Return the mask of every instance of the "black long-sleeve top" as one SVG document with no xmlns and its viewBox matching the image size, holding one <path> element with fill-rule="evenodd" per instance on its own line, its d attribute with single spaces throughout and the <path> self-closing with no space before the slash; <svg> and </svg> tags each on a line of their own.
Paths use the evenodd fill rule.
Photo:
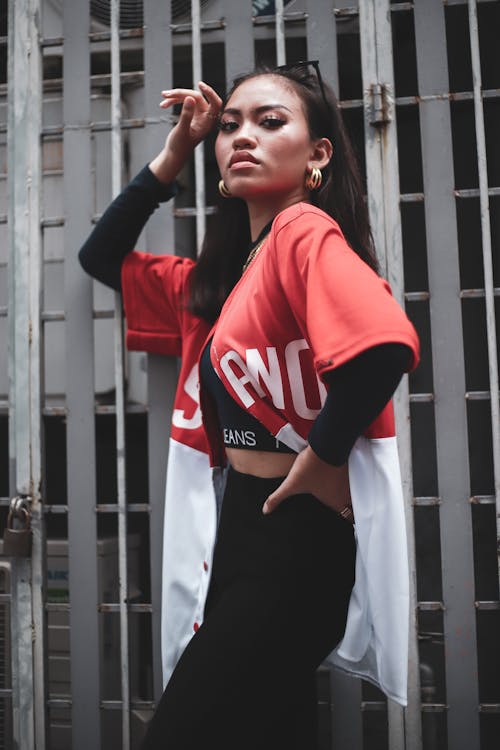
<svg viewBox="0 0 500 750">
<path fill-rule="evenodd" d="M 345 463 L 356 440 L 373 421 L 382 410 L 391 397 L 407 367 L 411 353 L 409 347 L 398 343 L 389 343 L 369 348 L 346 363 L 325 374 L 324 378 L 329 386 L 327 398 L 308 436 L 310 446 L 321 459 L 333 465 L 339 466 Z M 145 224 L 159 204 L 172 198 L 177 192 L 177 183 L 162 184 L 146 165 L 110 205 L 100 219 L 79 252 L 79 260 L 85 271 L 98 280 L 117 291 L 121 291 L 121 266 L 126 255 L 132 251 Z"/>
</svg>

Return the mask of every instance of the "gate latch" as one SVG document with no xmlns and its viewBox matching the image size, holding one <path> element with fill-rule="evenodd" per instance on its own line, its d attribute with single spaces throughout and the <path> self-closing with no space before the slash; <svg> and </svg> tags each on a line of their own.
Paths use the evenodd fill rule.
<svg viewBox="0 0 500 750">
<path fill-rule="evenodd" d="M 391 121 L 392 120 L 391 111 L 391 96 L 387 84 L 379 83 L 375 83 L 370 86 L 369 93 L 371 103 L 370 110 L 370 124 L 375 127 L 379 127 Z"/>
<path fill-rule="evenodd" d="M 12 499 L 10 503 L 7 523 L 3 537 L 3 555 L 16 558 L 27 558 L 31 556 L 32 542 L 31 517 L 29 506 L 29 496 L 17 496 Z"/>
</svg>

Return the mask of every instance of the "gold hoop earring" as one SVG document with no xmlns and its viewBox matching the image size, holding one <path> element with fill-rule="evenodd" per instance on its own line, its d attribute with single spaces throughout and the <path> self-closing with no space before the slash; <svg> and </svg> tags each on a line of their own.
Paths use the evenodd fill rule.
<svg viewBox="0 0 500 750">
<path fill-rule="evenodd" d="M 221 179 L 218 184 L 218 189 L 223 198 L 230 198 L 232 195 L 222 179 Z"/>
<path fill-rule="evenodd" d="M 306 189 L 311 190 L 315 190 L 319 189 L 322 183 L 322 173 L 319 168 L 313 167 L 311 170 L 310 174 L 306 176 L 305 185 Z"/>
</svg>

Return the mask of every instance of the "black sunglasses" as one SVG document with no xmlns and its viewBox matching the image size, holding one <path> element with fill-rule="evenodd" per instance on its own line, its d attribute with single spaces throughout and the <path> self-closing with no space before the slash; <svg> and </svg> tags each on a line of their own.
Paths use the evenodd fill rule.
<svg viewBox="0 0 500 750">
<path fill-rule="evenodd" d="M 306 61 L 299 61 L 292 63 L 279 66 L 275 68 L 275 72 L 285 72 L 299 70 L 304 70 L 308 73 L 308 68 L 311 67 L 314 69 L 325 106 L 328 107 L 323 81 L 320 70 L 318 60 L 310 60 Z"/>
</svg>

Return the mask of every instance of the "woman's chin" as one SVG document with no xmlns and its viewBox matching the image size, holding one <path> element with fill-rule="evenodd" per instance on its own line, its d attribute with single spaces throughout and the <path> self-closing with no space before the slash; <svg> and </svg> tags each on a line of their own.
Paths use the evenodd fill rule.
<svg viewBox="0 0 500 750">
<path fill-rule="evenodd" d="M 289 203 L 290 196 L 296 192 L 294 191 L 285 190 L 267 185 L 261 185 L 242 184 L 240 183 L 229 188 L 232 196 L 237 197 L 249 203 L 266 203 L 272 205 L 284 203 Z"/>
</svg>

